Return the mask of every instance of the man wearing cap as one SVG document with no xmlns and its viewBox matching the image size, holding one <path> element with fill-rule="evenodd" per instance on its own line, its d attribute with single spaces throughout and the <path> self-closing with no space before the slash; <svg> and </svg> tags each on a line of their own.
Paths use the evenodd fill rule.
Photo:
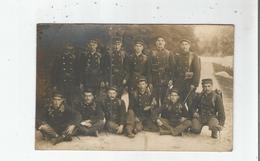
<svg viewBox="0 0 260 161">
<path fill-rule="evenodd" d="M 192 97 L 193 97 L 197 86 L 198 86 L 200 78 L 201 68 L 200 59 L 194 52 L 190 51 L 191 43 L 188 39 L 184 39 L 180 41 L 180 49 L 181 49 L 180 53 L 176 53 L 175 56 L 173 68 L 175 72 L 175 79 L 176 79 L 175 83 L 175 87 L 176 87 L 180 90 L 180 94 L 182 101 L 186 101 L 187 99 L 187 104 L 189 108 L 191 107 L 191 103 Z"/>
<path fill-rule="evenodd" d="M 76 92 L 76 88 L 78 85 L 78 78 L 76 69 L 77 61 L 77 57 L 75 49 L 73 45 L 69 43 L 65 44 L 65 48 L 61 54 L 57 56 L 53 64 L 51 76 L 52 76 L 52 85 L 56 90 L 61 91 L 62 91 L 67 100 L 67 101 L 70 105 L 73 100 Z"/>
<path fill-rule="evenodd" d="M 141 76 L 147 77 L 148 73 L 148 58 L 143 52 L 144 46 L 144 42 L 141 40 L 137 40 L 135 43 L 134 49 L 134 53 L 130 55 L 127 62 L 128 65 L 127 68 L 129 80 L 128 78 L 128 84 L 130 91 L 133 91 L 135 88 L 136 90 L 136 85 L 139 78 Z"/>
<path fill-rule="evenodd" d="M 223 102 L 222 98 L 218 91 L 214 90 L 213 89 L 213 83 L 212 79 L 203 79 L 202 82 L 202 88 L 203 88 L 202 92 L 197 95 L 194 99 L 193 104 L 194 107 L 192 112 L 193 116 L 192 123 L 192 132 L 196 134 L 200 134 L 201 131 L 203 126 L 207 125 L 212 132 L 211 135 L 212 138 L 216 138 L 218 137 L 217 133 L 222 130 L 223 127 L 225 122 L 225 114 Z"/>
<path fill-rule="evenodd" d="M 70 141 L 72 140 L 72 136 L 75 135 L 76 131 L 76 127 L 79 125 L 81 118 L 80 114 L 67 105 L 64 98 L 62 94 L 58 93 L 55 93 L 52 98 L 51 102 L 46 103 L 42 108 L 42 112 L 38 114 L 37 122 L 37 126 L 38 130 L 42 133 L 42 135 L 51 141 L 54 145 L 61 142 L 66 141 Z"/>
<path fill-rule="evenodd" d="M 102 67 L 103 61 L 103 57 L 101 53 L 97 51 L 97 49 L 98 45 L 97 40 L 93 39 L 92 40 L 91 39 L 87 45 L 87 48 L 85 49 L 81 55 L 80 60 L 79 66 L 80 74 L 80 78 L 81 86 L 83 86 L 85 88 L 90 88 L 95 90 L 95 92 L 98 92 L 101 85 L 104 84 L 103 79 L 103 71 Z"/>
<path fill-rule="evenodd" d="M 161 105 L 165 97 L 166 92 L 168 85 L 173 83 L 172 79 L 173 79 L 171 66 L 172 56 L 171 52 L 164 47 L 166 43 L 163 37 L 157 37 L 155 44 L 156 45 L 156 49 L 152 51 L 148 61 L 149 76 L 148 77 L 149 82 L 151 83 L 150 86 L 153 86 L 159 106 Z"/>
<path fill-rule="evenodd" d="M 98 136 L 99 131 L 102 130 L 105 122 L 104 120 L 104 116 L 102 108 L 100 103 L 96 101 L 95 100 L 93 92 L 93 90 L 89 89 L 85 89 L 83 93 L 83 98 L 79 103 L 75 104 L 75 107 L 79 113 L 80 113 L 82 118 L 79 126 L 78 133 L 79 135 L 92 136 Z"/>
<path fill-rule="evenodd" d="M 184 132 L 187 129 L 191 127 L 192 124 L 190 120 L 188 120 L 188 112 L 187 110 L 180 100 L 180 97 L 177 89 L 172 89 L 169 93 L 169 94 L 168 98 L 162 106 L 158 111 L 158 116 L 162 116 L 157 119 L 157 123 L 159 127 L 160 131 L 160 135 L 166 135 L 181 136 L 183 131 Z"/>
<path fill-rule="evenodd" d="M 136 133 L 140 132 L 142 130 L 154 132 L 158 131 L 158 128 L 156 124 L 156 119 L 155 115 L 156 113 L 157 103 L 154 96 L 148 87 L 147 81 L 144 77 L 140 77 L 137 83 L 137 88 L 135 91 L 130 94 L 129 103 L 128 115 L 126 131 L 128 136 L 132 139 L 134 137 Z"/>
<path fill-rule="evenodd" d="M 122 46 L 122 42 L 121 38 L 118 37 L 112 38 L 113 44 L 112 50 L 108 50 L 108 52 L 105 56 L 104 60 L 105 62 L 105 67 L 104 65 L 105 71 L 105 79 L 108 85 L 111 86 L 116 85 L 119 89 L 120 92 L 126 84 L 127 83 L 126 76 L 126 53 Z"/>
<path fill-rule="evenodd" d="M 122 134 L 123 133 L 126 122 L 126 109 L 124 101 L 120 99 L 117 97 L 118 93 L 118 91 L 117 87 L 113 86 L 110 86 L 107 92 L 107 97 L 103 102 L 102 104 L 104 113 L 105 113 L 105 117 L 106 121 L 105 125 L 105 129 L 109 132 L 118 134 Z"/>
</svg>

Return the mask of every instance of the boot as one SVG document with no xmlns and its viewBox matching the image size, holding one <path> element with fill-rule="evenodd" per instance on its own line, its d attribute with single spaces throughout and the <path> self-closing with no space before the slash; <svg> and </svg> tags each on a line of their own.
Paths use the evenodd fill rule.
<svg viewBox="0 0 260 161">
<path fill-rule="evenodd" d="M 60 137 L 53 138 L 50 140 L 53 145 L 55 145 L 64 141 L 64 138 L 62 136 L 58 136 Z"/>
<path fill-rule="evenodd" d="M 213 131 L 212 129 L 211 137 L 215 139 L 219 138 L 218 137 L 218 131 Z"/>
<path fill-rule="evenodd" d="M 172 135 L 175 136 L 182 136 L 182 132 L 183 132 L 190 127 L 192 123 L 190 122 L 192 121 L 187 120 L 185 121 L 176 127 L 171 130 Z"/>
</svg>

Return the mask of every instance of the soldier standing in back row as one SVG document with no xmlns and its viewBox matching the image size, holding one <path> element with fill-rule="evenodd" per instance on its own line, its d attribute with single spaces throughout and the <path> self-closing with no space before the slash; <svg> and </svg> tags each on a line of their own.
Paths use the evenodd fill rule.
<svg viewBox="0 0 260 161">
<path fill-rule="evenodd" d="M 175 61 L 173 66 L 175 73 L 175 80 L 176 80 L 174 84 L 176 88 L 180 91 L 180 95 L 183 102 L 187 97 L 187 104 L 189 108 L 191 108 L 191 101 L 197 87 L 199 83 L 201 70 L 200 58 L 194 53 L 190 51 L 191 42 L 188 40 L 184 39 L 180 41 L 180 45 L 181 51 L 180 53 L 176 53 L 175 57 Z M 189 96 L 189 97 L 186 96 L 190 95 Z"/>
<path fill-rule="evenodd" d="M 117 37 L 116 37 L 112 39 L 113 43 L 113 47 L 112 50 L 108 51 L 109 52 L 105 55 L 104 62 L 105 60 L 104 64 L 105 72 L 104 71 L 105 76 L 106 84 L 110 86 L 112 86 L 116 85 L 119 89 L 119 93 L 121 93 L 123 89 L 126 84 L 127 80 L 126 79 L 126 52 L 123 50 L 122 46 L 122 42 L 121 38 Z"/>
<path fill-rule="evenodd" d="M 129 91 L 134 91 L 132 90 L 136 89 L 136 85 L 139 78 L 140 77 L 147 77 L 148 71 L 148 58 L 143 52 L 144 46 L 144 42 L 141 40 L 137 40 L 134 47 L 134 53 L 130 55 L 127 61 L 128 71 L 128 81 Z"/>
<path fill-rule="evenodd" d="M 148 63 L 149 67 L 149 71 L 148 82 L 151 84 L 148 86 L 152 87 L 153 86 L 157 101 L 158 101 L 158 105 L 161 106 L 162 103 L 165 98 L 165 96 L 168 85 L 173 83 L 172 79 L 173 79 L 172 71 L 171 67 L 172 61 L 172 56 L 170 51 L 166 49 L 165 48 L 165 43 L 166 45 L 164 38 L 160 37 L 158 37 L 155 43 L 156 45 L 156 50 L 153 50 L 149 58 Z"/>
<path fill-rule="evenodd" d="M 77 58 L 76 54 L 75 49 L 72 45 L 73 44 L 66 44 L 65 49 L 62 53 L 61 55 L 57 56 L 57 57 L 54 62 L 52 70 L 52 84 L 54 88 L 55 89 L 62 92 L 67 100 L 68 103 L 71 104 L 74 98 L 78 84 L 78 77 L 76 73 L 76 64 Z"/>
<path fill-rule="evenodd" d="M 218 131 L 221 131 L 224 125 L 225 121 L 225 114 L 223 102 L 222 97 L 219 91 L 215 90 L 213 90 L 213 83 L 212 79 L 203 79 L 202 81 L 202 85 L 203 91 L 194 98 L 193 105 L 194 107 L 192 112 L 193 116 L 192 123 L 192 132 L 198 134 L 200 134 L 201 131 L 203 126 L 207 125 L 212 132 L 211 135 L 212 138 L 217 138 L 218 136 L 217 135 Z"/>
<path fill-rule="evenodd" d="M 98 44 L 97 40 L 92 39 L 87 45 L 89 45 L 87 47 L 82 54 L 80 58 L 79 68 L 80 72 L 80 78 L 81 86 L 85 87 L 83 88 L 93 89 L 95 92 L 96 95 L 102 85 L 103 86 L 104 86 L 103 77 L 103 64 L 103 57 L 101 53 L 97 51 Z"/>
</svg>

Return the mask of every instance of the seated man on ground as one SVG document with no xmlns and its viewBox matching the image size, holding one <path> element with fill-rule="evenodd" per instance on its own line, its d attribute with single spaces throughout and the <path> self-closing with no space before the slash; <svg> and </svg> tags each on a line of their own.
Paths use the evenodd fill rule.
<svg viewBox="0 0 260 161">
<path fill-rule="evenodd" d="M 133 91 L 129 97 L 129 107 L 128 114 L 127 125 L 126 129 L 128 137 L 132 138 L 136 135 L 135 134 L 143 130 L 148 131 L 154 132 L 158 131 L 158 128 L 155 121 L 156 117 L 154 116 L 154 112 L 156 108 L 156 100 L 150 89 L 148 87 L 147 81 L 145 77 L 141 77 L 138 79 L 137 86 L 137 90 Z"/>
<path fill-rule="evenodd" d="M 203 79 L 202 82 L 202 88 L 203 88 L 202 92 L 197 95 L 193 102 L 193 111 L 192 128 L 192 132 L 196 134 L 200 134 L 203 126 L 208 126 L 210 131 L 212 131 L 211 136 L 213 138 L 218 138 L 218 131 L 221 131 L 224 125 L 225 121 L 225 114 L 222 96 L 219 91 L 215 90 L 213 90 L 213 83 L 212 79 Z"/>
<path fill-rule="evenodd" d="M 81 117 L 79 113 L 71 109 L 66 102 L 65 99 L 61 93 L 55 93 L 52 98 L 51 102 L 44 105 L 42 109 L 43 111 L 37 120 L 40 121 L 36 124 L 38 124 L 38 128 L 39 130 L 45 138 L 50 139 L 53 145 L 65 141 L 70 141 L 72 140 L 72 136 L 76 134 L 76 128 L 79 124 L 81 119 Z"/>
<path fill-rule="evenodd" d="M 82 119 L 79 126 L 78 130 L 78 134 L 80 135 L 91 136 L 98 136 L 98 132 L 103 129 L 104 123 L 105 123 L 104 118 L 104 116 L 101 105 L 100 103 L 96 101 L 93 93 L 94 91 L 90 89 L 86 89 L 83 93 L 83 97 L 82 101 L 75 105 L 78 112 L 79 111 L 80 112 Z"/>
<path fill-rule="evenodd" d="M 112 86 L 111 88 L 110 86 L 107 92 L 107 97 L 103 102 L 102 104 L 103 110 L 105 114 L 106 123 L 105 124 L 105 129 L 109 132 L 119 134 L 123 134 L 124 129 L 126 122 L 126 109 L 124 101 L 118 98 L 118 91 L 117 87 Z"/>
<path fill-rule="evenodd" d="M 168 95 L 169 100 L 166 100 L 162 107 L 158 110 L 158 116 L 160 115 L 162 116 L 157 119 L 157 123 L 159 127 L 160 133 L 160 135 L 165 135 L 182 136 L 182 133 L 186 130 L 191 127 L 191 123 L 192 124 L 190 120 L 188 120 L 188 112 L 184 105 L 180 102 L 180 98 L 178 90 L 174 89 L 172 89 L 169 93 L 169 97 Z"/>
</svg>

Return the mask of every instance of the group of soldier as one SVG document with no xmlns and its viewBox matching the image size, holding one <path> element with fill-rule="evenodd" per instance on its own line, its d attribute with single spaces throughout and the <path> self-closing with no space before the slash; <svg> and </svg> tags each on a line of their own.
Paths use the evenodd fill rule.
<svg viewBox="0 0 260 161">
<path fill-rule="evenodd" d="M 82 135 L 85 136 L 98 136 L 100 132 L 104 131 L 117 134 L 123 134 L 133 139 L 137 133 L 143 130 L 154 132 L 159 132 L 160 135 L 167 135 L 180 136 L 185 132 L 191 132 L 197 134 L 201 132 L 203 126 L 207 125 L 212 132 L 212 138 L 217 138 L 225 123 L 225 115 L 222 98 L 220 92 L 213 89 L 213 82 L 211 78 L 202 79 L 202 86 L 203 90 L 199 93 L 195 92 L 199 84 L 201 67 L 200 59 L 194 52 L 190 51 L 191 41 L 184 39 L 179 42 L 181 51 L 177 53 L 172 53 L 164 47 L 166 43 L 164 37 L 158 37 L 155 42 L 156 49 L 151 51 L 149 54 L 143 52 L 144 44 L 143 40 L 137 40 L 134 45 L 134 52 L 129 54 L 123 49 L 123 43 L 121 38 L 113 38 L 112 47 L 105 53 L 98 52 L 98 41 L 93 39 L 88 42 L 85 49 L 78 54 L 73 45 L 67 44 L 63 52 L 55 59 L 52 71 L 52 84 L 54 91 L 50 101 L 44 104 L 42 110 L 41 114 L 37 116 L 37 128 L 42 134 L 44 138 L 50 139 L 53 144 L 72 140 L 72 136 Z M 129 97 L 128 104 L 120 98 L 127 93 Z"/>
</svg>

